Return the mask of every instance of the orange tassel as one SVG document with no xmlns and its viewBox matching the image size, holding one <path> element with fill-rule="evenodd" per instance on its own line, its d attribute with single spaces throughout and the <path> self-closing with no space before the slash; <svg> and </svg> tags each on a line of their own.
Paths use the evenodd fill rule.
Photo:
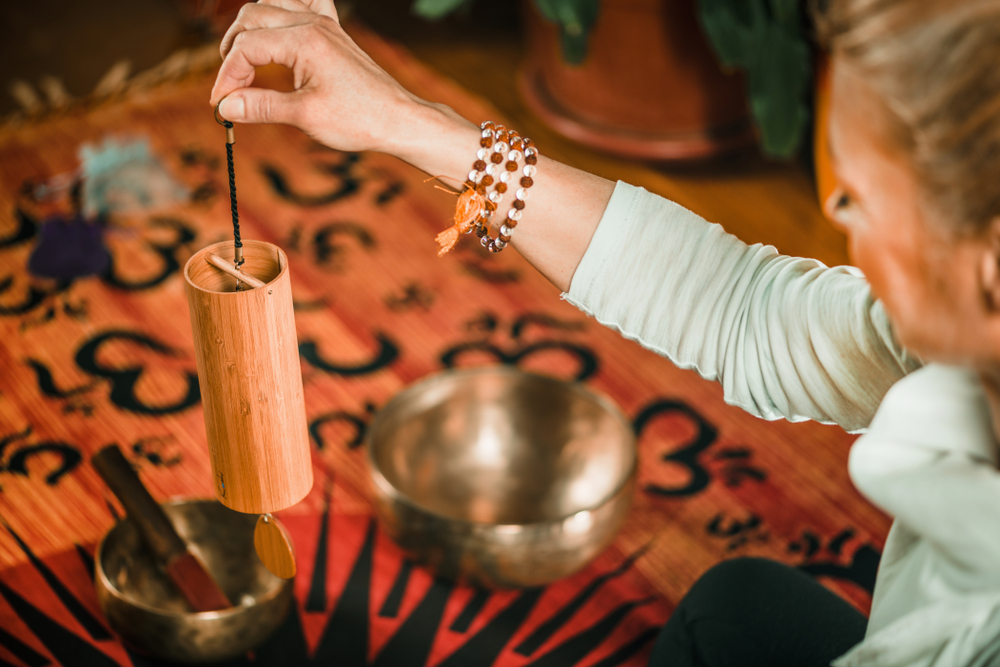
<svg viewBox="0 0 1000 667">
<path fill-rule="evenodd" d="M 443 231 L 437 235 L 436 240 L 441 247 L 437 256 L 442 256 L 448 252 L 457 244 L 460 235 L 469 231 L 485 205 L 485 197 L 473 188 L 469 188 L 459 196 L 454 217 L 454 222 L 453 226 Z"/>
</svg>

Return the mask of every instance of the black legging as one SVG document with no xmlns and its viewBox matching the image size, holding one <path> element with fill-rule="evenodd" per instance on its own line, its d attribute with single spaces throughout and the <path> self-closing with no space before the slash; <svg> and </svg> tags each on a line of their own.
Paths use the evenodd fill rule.
<svg viewBox="0 0 1000 667">
<path fill-rule="evenodd" d="M 703 575 L 682 600 L 657 639 L 649 663 L 650 667 L 828 667 L 830 663 L 863 639 L 868 619 L 847 602 L 798 570 L 774 561 L 757 558 L 740 558 L 718 564 Z"/>
</svg>

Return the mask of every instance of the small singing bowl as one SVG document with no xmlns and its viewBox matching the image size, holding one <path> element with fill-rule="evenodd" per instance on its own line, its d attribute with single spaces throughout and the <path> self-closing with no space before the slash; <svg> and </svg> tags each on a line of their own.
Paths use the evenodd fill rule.
<svg viewBox="0 0 1000 667">
<path fill-rule="evenodd" d="M 368 433 L 367 450 L 377 513 L 384 531 L 411 557 L 445 578 L 488 588 L 518 588 L 544 585 L 571 574 L 586 565 L 611 542 L 630 508 L 637 464 L 633 426 L 613 403 L 579 384 L 528 373 L 504 365 L 441 373 L 403 390 L 378 413 Z"/>
<path fill-rule="evenodd" d="M 292 580 L 283 580 L 270 573 L 256 555 L 253 539 L 257 516 L 232 511 L 214 500 L 167 501 L 162 506 L 191 551 L 197 555 L 235 606 L 226 610 L 194 613 L 169 579 L 156 564 L 146 548 L 134 523 L 126 518 L 116 524 L 104 537 L 98 546 L 95 559 L 95 583 L 99 605 L 112 629 L 127 643 L 142 653 L 167 661 L 197 663 L 221 661 L 239 656 L 256 647 L 283 622 L 292 604 Z"/>
</svg>

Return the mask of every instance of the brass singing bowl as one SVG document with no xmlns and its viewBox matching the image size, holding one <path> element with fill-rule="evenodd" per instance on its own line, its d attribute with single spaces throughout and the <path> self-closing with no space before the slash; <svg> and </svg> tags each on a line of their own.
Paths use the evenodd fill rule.
<svg viewBox="0 0 1000 667">
<path fill-rule="evenodd" d="M 631 424 L 613 403 L 578 384 L 519 371 L 511 367 L 497 366 L 441 373 L 398 393 L 377 415 L 368 433 L 367 449 L 377 513 L 385 531 L 410 556 L 444 577 L 488 588 L 532 587 L 547 584 L 581 569 L 610 543 L 623 522 L 631 502 L 637 464 L 635 440 Z"/>
<path fill-rule="evenodd" d="M 258 646 L 283 622 L 292 604 L 292 580 L 281 579 L 270 573 L 255 554 L 253 536 L 257 516 L 232 511 L 214 500 L 180 500 L 161 504 L 180 535 L 202 561 L 235 606 L 227 610 L 195 613 L 149 555 L 134 524 L 127 517 L 119 522 L 104 536 L 97 549 L 95 560 L 95 583 L 99 605 L 112 629 L 126 642 L 141 652 L 163 660 L 190 663 L 214 662 L 237 657 Z"/>
</svg>

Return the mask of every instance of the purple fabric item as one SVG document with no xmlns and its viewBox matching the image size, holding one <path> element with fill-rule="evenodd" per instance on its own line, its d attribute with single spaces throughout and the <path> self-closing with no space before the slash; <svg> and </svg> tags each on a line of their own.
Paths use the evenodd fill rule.
<svg viewBox="0 0 1000 667">
<path fill-rule="evenodd" d="M 108 250 L 103 241 L 103 226 L 100 221 L 89 222 L 80 215 L 70 219 L 55 217 L 44 221 L 39 232 L 37 243 L 28 261 L 28 270 L 33 276 L 63 280 L 69 280 L 103 273 L 109 265 L 110 257 Z"/>
</svg>

